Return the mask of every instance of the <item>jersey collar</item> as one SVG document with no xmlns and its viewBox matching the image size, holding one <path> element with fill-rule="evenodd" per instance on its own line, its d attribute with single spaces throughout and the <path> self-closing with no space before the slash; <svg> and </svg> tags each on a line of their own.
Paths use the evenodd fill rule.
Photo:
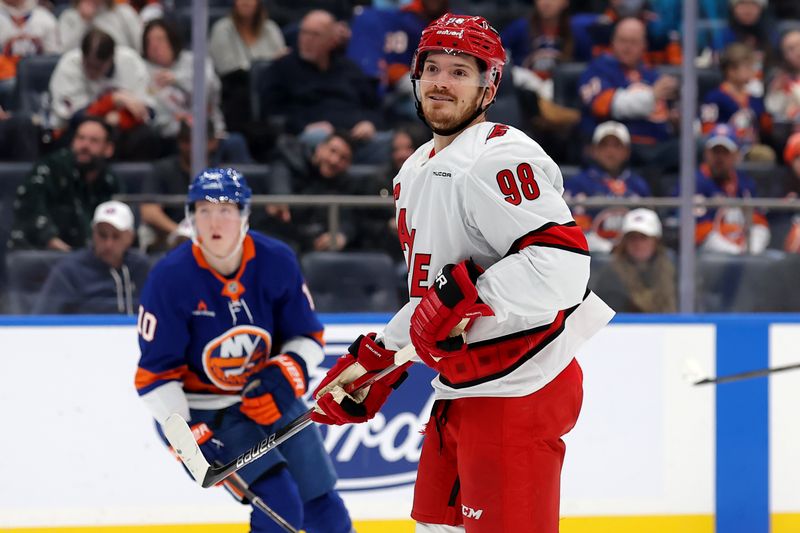
<svg viewBox="0 0 800 533">
<path fill-rule="evenodd" d="M 238 301 L 241 296 L 245 293 L 246 289 L 240 280 L 246 268 L 249 261 L 255 257 L 255 247 L 251 235 L 246 235 L 242 245 L 242 258 L 240 266 L 233 278 L 227 278 L 223 276 L 209 265 L 198 245 L 192 243 L 192 253 L 199 267 L 208 270 L 222 285 L 221 295 L 229 298 L 234 301 Z"/>
</svg>

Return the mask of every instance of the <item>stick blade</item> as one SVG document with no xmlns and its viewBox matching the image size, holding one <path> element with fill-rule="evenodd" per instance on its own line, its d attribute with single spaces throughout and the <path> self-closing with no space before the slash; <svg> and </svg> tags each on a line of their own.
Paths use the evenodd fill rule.
<svg viewBox="0 0 800 533">
<path fill-rule="evenodd" d="M 210 465 L 203 455 L 188 424 L 179 414 L 176 413 L 169 416 L 162 427 L 165 435 L 175 452 L 198 483 L 202 485 Z"/>
</svg>

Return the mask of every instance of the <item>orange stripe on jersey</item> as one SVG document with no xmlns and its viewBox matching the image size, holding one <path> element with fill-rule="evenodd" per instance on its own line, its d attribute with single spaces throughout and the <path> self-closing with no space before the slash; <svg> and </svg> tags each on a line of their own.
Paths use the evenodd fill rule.
<svg viewBox="0 0 800 533">
<path fill-rule="evenodd" d="M 696 223 L 695 240 L 695 244 L 698 245 L 702 243 L 708 236 L 711 232 L 713 228 L 713 223 L 710 221 L 701 221 Z"/>
<path fill-rule="evenodd" d="M 209 265 L 204 256 L 201 248 L 195 244 L 192 245 L 192 253 L 197 263 L 200 267 L 208 270 L 223 286 L 221 294 L 237 302 L 246 290 L 240 281 L 248 262 L 255 257 L 255 247 L 251 237 L 247 235 L 244 240 L 242 246 L 243 252 L 241 265 L 232 279 L 224 277 Z"/>
<path fill-rule="evenodd" d="M 607 89 L 599 94 L 594 100 L 591 106 L 592 114 L 599 118 L 606 118 L 610 117 L 613 98 L 616 90 L 614 89 Z"/>
<path fill-rule="evenodd" d="M 320 344 L 320 346 L 324 347 L 325 345 L 324 336 L 324 332 L 325 331 L 321 330 L 320 331 L 309 333 L 308 336 Z"/>
<path fill-rule="evenodd" d="M 531 232 L 517 240 L 506 255 L 509 255 L 529 246 L 539 246 L 556 248 L 588 256 L 589 254 L 587 241 L 580 227 L 574 221 L 563 225 L 555 223 L 550 223 L 546 224 L 540 228 Z"/>
<path fill-rule="evenodd" d="M 180 366 L 180 367 L 162 372 L 155 373 L 140 367 L 137 370 L 135 378 L 135 387 L 140 390 L 149 386 L 159 381 L 165 381 L 182 380 L 187 370 L 187 366 L 185 365 Z"/>
</svg>

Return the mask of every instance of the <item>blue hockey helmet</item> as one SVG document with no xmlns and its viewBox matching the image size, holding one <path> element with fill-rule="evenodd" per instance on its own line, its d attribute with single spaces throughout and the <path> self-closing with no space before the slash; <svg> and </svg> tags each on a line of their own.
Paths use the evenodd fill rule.
<svg viewBox="0 0 800 533">
<path fill-rule="evenodd" d="M 215 203 L 229 202 L 237 204 L 242 211 L 248 211 L 252 192 L 243 175 L 233 168 L 209 168 L 196 175 L 188 188 L 187 203 L 187 210 L 192 212 L 196 201 L 207 201 Z"/>
</svg>

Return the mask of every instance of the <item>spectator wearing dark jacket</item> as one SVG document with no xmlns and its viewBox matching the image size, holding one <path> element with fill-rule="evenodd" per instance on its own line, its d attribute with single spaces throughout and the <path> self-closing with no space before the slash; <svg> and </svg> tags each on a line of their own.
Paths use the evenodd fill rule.
<svg viewBox="0 0 800 533">
<path fill-rule="evenodd" d="M 115 153 L 109 126 L 97 118 L 85 118 L 77 128 L 70 147 L 59 150 L 47 156 L 35 164 L 30 174 L 18 189 L 14 207 L 14 225 L 11 232 L 9 246 L 13 248 L 34 248 L 67 251 L 85 246 L 90 239 L 92 213 L 99 204 L 110 199 L 113 194 L 122 192 L 120 182 L 108 169 L 108 159 Z"/>
<path fill-rule="evenodd" d="M 352 150 L 350 142 L 346 135 L 338 132 L 329 136 L 313 149 L 287 136 L 278 143 L 279 158 L 271 165 L 271 174 L 267 194 L 334 195 L 364 194 L 363 187 L 347 173 L 352 161 Z M 352 209 L 340 209 L 339 229 L 334 235 L 329 231 L 327 206 L 294 207 L 290 209 L 272 205 L 263 210 L 255 209 L 250 218 L 251 227 L 276 237 L 287 243 L 297 251 L 304 252 L 315 250 L 340 250 L 351 247 L 358 235 Z M 254 192 L 262 193 L 254 187 Z"/>
<path fill-rule="evenodd" d="M 92 223 L 92 246 L 76 251 L 62 259 L 50 273 L 34 307 L 34 314 L 117 314 L 134 315 L 138 307 L 140 291 L 143 286 L 149 271 L 149 262 L 145 256 L 131 249 L 134 237 L 134 219 L 132 211 L 126 204 L 116 201 L 108 201 L 99 205 L 95 211 Z"/>
<path fill-rule="evenodd" d="M 380 143 L 383 149 L 381 155 L 388 159 L 390 138 L 386 132 L 377 132 L 381 125 L 377 87 L 354 62 L 336 53 L 335 21 L 331 15 L 324 11 L 315 10 L 307 14 L 301 22 L 297 49 L 273 63 L 269 70 L 263 96 L 264 107 L 269 115 L 286 115 L 286 127 L 289 133 L 298 134 L 312 146 L 336 130 L 347 131 L 354 141 L 362 145 Z M 371 146 L 365 153 L 373 153 L 375 147 Z"/>
</svg>

